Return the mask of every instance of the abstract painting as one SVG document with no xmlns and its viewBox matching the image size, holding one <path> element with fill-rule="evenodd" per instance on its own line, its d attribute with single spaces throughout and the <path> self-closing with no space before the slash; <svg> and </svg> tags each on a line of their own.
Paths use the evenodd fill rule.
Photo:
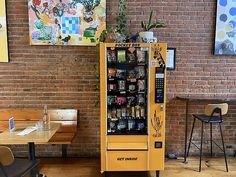
<svg viewBox="0 0 236 177">
<path fill-rule="evenodd" d="M 236 53 L 236 0 L 217 0 L 217 5 L 216 24 L 215 43 L 215 49 L 214 53 L 217 55 L 235 55 Z"/>
<path fill-rule="evenodd" d="M 8 45 L 7 30 L 7 26 L 6 13 L 6 9 L 5 0 L 0 0 L 0 62 L 8 62 L 9 59 L 7 58 L 9 57 L 8 54 Z"/>
<path fill-rule="evenodd" d="M 29 24 L 30 45 L 76 45 L 95 46 L 98 42 L 101 33 L 106 27 L 106 0 L 28 0 Z"/>
</svg>

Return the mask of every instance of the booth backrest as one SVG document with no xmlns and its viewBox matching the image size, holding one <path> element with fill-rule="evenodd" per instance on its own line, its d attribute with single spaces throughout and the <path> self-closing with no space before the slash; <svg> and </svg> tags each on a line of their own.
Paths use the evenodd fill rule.
<svg viewBox="0 0 236 177">
<path fill-rule="evenodd" d="M 8 128 L 8 121 L 10 117 L 14 117 L 14 120 L 16 127 L 27 122 L 32 123 L 42 120 L 44 112 L 43 109 L 0 109 L 0 131 L 2 131 Z M 49 117 L 52 122 L 56 122 L 61 123 L 61 127 L 58 132 L 76 132 L 77 130 L 77 119 L 78 111 L 75 109 L 49 109 L 48 112 Z"/>
</svg>

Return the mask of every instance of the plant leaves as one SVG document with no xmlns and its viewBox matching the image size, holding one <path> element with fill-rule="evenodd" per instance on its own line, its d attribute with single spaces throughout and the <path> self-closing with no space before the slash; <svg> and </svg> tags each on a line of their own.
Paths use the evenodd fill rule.
<svg viewBox="0 0 236 177">
<path fill-rule="evenodd" d="M 141 23 L 141 27 L 144 28 L 144 22 L 142 21 Z"/>
<path fill-rule="evenodd" d="M 152 17 L 153 15 L 153 11 L 151 11 L 149 18 L 148 26 L 152 25 L 151 24 Z"/>
<path fill-rule="evenodd" d="M 148 30 L 152 29 L 156 27 L 156 24 L 152 24 L 147 27 L 147 31 L 150 31 Z"/>
</svg>

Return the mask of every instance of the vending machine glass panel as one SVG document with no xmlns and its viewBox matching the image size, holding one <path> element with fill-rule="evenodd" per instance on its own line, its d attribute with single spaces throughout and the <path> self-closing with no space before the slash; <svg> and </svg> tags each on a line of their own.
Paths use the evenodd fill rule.
<svg viewBox="0 0 236 177">
<path fill-rule="evenodd" d="M 113 48 L 108 46 L 106 50 L 107 58 L 107 122 L 107 134 L 112 135 L 122 135 L 141 134 L 139 135 L 147 134 L 147 107 L 148 99 L 147 101 L 148 81 L 148 64 L 149 52 L 148 48 L 142 47 L 135 47 L 125 48 L 119 47 Z"/>
</svg>

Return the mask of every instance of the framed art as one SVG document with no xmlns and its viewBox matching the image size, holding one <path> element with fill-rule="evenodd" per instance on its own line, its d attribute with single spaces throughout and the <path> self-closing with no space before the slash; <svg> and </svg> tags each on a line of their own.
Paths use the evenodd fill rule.
<svg viewBox="0 0 236 177">
<path fill-rule="evenodd" d="M 166 63 L 167 70 L 175 70 L 176 55 L 176 48 L 167 48 L 167 52 Z"/>
<path fill-rule="evenodd" d="M 9 60 L 8 45 L 7 28 L 7 24 L 6 9 L 6 5 L 5 0 L 0 0 L 0 62 L 8 62 Z"/>
<path fill-rule="evenodd" d="M 31 45 L 76 45 L 95 46 L 98 42 L 99 37 L 102 32 L 106 27 L 106 0 L 45 0 L 29 0 L 28 3 L 29 25 L 29 37 Z"/>
<path fill-rule="evenodd" d="M 216 20 L 215 39 L 214 54 L 217 55 L 236 55 L 236 17 L 235 19 L 236 11 L 236 1 L 218 0 L 217 1 L 217 5 Z"/>
</svg>

